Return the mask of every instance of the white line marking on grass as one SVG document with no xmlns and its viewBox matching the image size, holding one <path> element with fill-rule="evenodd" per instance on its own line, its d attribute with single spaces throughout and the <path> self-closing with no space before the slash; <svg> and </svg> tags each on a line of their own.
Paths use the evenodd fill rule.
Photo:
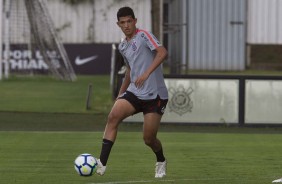
<svg viewBox="0 0 282 184">
<path fill-rule="evenodd" d="M 120 184 L 137 183 L 148 183 L 165 182 L 169 182 L 186 181 L 205 181 L 210 180 L 208 181 L 213 180 L 224 180 L 227 178 L 205 178 L 201 179 L 178 179 L 172 180 L 174 179 L 168 180 L 147 180 L 131 181 L 115 181 L 111 182 L 95 183 L 87 183 L 90 184 Z"/>
</svg>

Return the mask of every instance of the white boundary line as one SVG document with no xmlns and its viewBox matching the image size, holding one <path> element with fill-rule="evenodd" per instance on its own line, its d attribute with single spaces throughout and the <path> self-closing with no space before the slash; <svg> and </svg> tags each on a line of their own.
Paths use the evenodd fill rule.
<svg viewBox="0 0 282 184">
<path fill-rule="evenodd" d="M 165 182 L 169 182 L 186 181 L 199 181 L 216 180 L 224 180 L 227 178 L 205 178 L 201 179 L 178 179 L 172 180 L 174 179 L 168 180 L 147 180 L 131 181 L 115 181 L 111 182 L 95 183 L 87 183 L 90 184 L 121 184 L 138 183 L 152 183 Z"/>
</svg>

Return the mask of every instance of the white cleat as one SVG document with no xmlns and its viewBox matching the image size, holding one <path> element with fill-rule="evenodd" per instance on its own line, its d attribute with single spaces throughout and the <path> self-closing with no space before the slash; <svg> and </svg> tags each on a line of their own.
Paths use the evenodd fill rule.
<svg viewBox="0 0 282 184">
<path fill-rule="evenodd" d="M 272 181 L 272 183 L 282 183 L 282 178 Z"/>
<path fill-rule="evenodd" d="M 166 170 L 167 162 L 165 161 L 163 162 L 158 162 L 156 163 L 155 174 L 155 178 L 164 178 L 162 177 L 166 176 Z"/>
<path fill-rule="evenodd" d="M 97 161 L 97 164 L 98 162 L 96 173 L 101 176 L 104 175 L 106 168 L 106 166 L 103 166 L 103 165 L 100 160 L 99 158 Z"/>
</svg>

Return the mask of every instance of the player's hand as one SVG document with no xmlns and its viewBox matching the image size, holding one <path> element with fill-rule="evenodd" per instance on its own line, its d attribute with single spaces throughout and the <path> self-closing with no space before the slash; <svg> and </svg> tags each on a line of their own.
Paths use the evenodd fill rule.
<svg viewBox="0 0 282 184">
<path fill-rule="evenodd" d="M 136 79 L 135 83 L 134 83 L 137 88 L 141 88 L 142 87 L 144 83 L 147 79 L 149 76 L 150 75 L 148 75 L 145 73 L 143 74 Z"/>
</svg>

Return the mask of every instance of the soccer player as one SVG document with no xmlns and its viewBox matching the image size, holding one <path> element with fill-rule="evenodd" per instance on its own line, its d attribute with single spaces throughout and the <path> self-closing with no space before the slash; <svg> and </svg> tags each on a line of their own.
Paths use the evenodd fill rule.
<svg viewBox="0 0 282 184">
<path fill-rule="evenodd" d="M 136 26 L 137 20 L 132 9 L 129 7 L 121 7 L 117 13 L 117 24 L 125 35 L 125 39 L 120 43 L 118 48 L 125 61 L 127 69 L 126 70 L 125 77 L 120 89 L 119 94 L 108 116 L 107 122 L 104 133 L 102 147 L 100 157 L 98 160 L 97 174 L 102 175 L 105 173 L 107 163 L 111 149 L 115 141 L 117 134 L 118 126 L 122 120 L 136 113 L 142 112 L 144 116 L 143 131 L 143 139 L 146 145 L 150 147 L 155 154 L 157 162 L 156 161 L 155 176 L 157 178 L 163 178 L 166 174 L 166 166 L 167 162 L 164 156 L 161 142 L 157 137 L 158 128 L 168 100 L 168 92 L 164 82 L 161 64 L 166 57 L 167 53 L 166 49 L 162 46 L 152 33 L 138 28 Z"/>
</svg>

